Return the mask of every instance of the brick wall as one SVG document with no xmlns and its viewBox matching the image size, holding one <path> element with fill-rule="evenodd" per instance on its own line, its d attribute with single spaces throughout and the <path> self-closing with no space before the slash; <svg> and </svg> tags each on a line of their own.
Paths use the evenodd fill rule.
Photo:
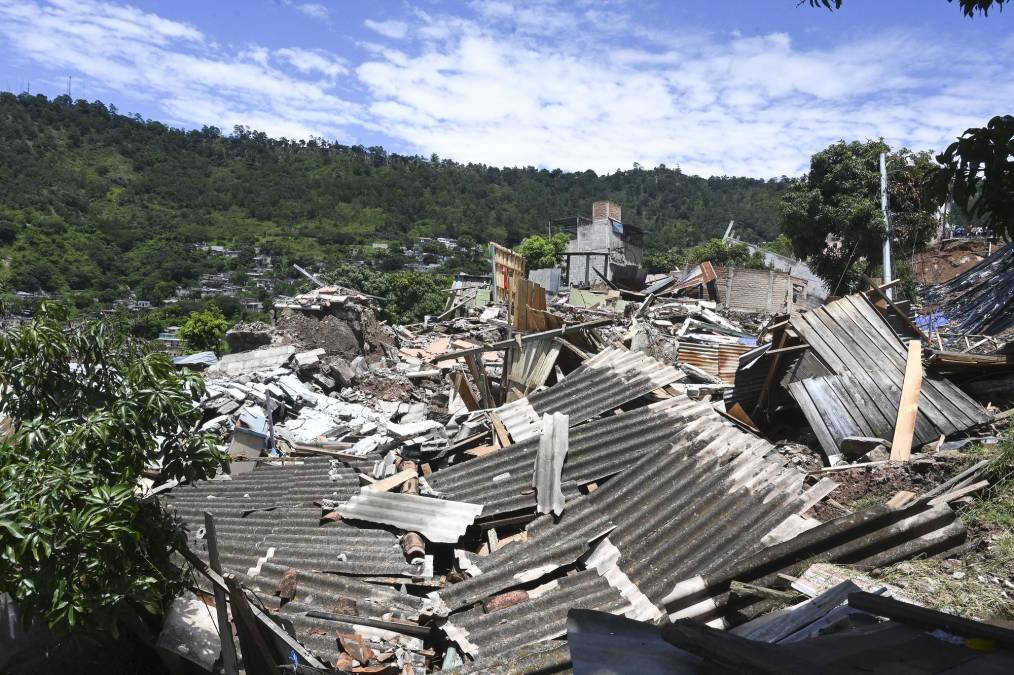
<svg viewBox="0 0 1014 675">
<path fill-rule="evenodd" d="M 730 309 L 743 311 L 772 313 L 806 309 L 813 307 L 815 298 L 809 297 L 807 291 L 807 281 L 779 271 L 724 267 L 715 267 L 719 302 Z"/>
<path fill-rule="evenodd" d="M 609 218 L 622 222 L 621 214 L 621 210 L 619 205 L 609 201 L 599 201 L 592 204 L 592 221 L 602 220 Z"/>
</svg>

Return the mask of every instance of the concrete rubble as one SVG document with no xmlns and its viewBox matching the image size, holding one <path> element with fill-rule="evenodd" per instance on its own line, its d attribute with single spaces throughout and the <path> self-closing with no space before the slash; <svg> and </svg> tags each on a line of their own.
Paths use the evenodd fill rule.
<svg viewBox="0 0 1014 675">
<path fill-rule="evenodd" d="M 210 595 L 218 573 L 231 573 L 242 589 L 229 599 L 276 618 L 286 649 L 269 643 L 264 658 L 355 672 L 634 672 L 694 672 L 703 664 L 744 672 L 815 670 L 816 644 L 837 630 L 845 654 L 862 634 L 924 647 L 926 622 L 950 636 L 992 640 L 997 650 L 986 668 L 1009 663 L 1007 635 L 989 624 L 949 622 L 867 575 L 909 559 L 961 555 L 972 537 L 954 506 L 981 488 L 988 466 L 959 461 L 967 438 L 991 437 L 995 409 L 964 392 L 930 364 L 933 345 L 924 341 L 927 364 L 905 359 L 906 342 L 926 337 L 880 287 L 812 309 L 772 315 L 732 312 L 717 299 L 711 265 L 651 280 L 639 291 L 608 282 L 559 291 L 530 306 L 512 277 L 518 264 L 501 248 L 494 261 L 495 288 L 477 276 L 451 288 L 445 313 L 412 326 L 385 326 L 373 317 L 377 298 L 331 286 L 277 302 L 274 326 L 238 326 L 229 345 L 254 347 L 229 353 L 206 369 L 205 427 L 234 458 L 230 474 L 163 492 L 159 499 L 181 519 L 203 592 Z M 876 343 L 897 351 L 885 389 L 894 407 L 845 398 L 846 382 L 881 383 L 888 367 L 867 353 Z M 867 317 L 871 337 L 849 342 L 832 328 L 852 315 Z M 901 401 L 913 367 L 926 370 L 909 424 Z M 774 660 L 766 671 L 750 653 L 750 644 Z M 900 460 L 893 451 L 907 441 L 913 452 Z M 213 542 L 203 514 L 215 521 Z M 859 506 L 874 491 L 880 502 Z"/>
</svg>

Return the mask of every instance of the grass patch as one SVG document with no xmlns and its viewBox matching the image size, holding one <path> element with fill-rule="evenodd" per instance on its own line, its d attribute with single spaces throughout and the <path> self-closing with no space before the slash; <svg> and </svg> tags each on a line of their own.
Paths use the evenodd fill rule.
<svg viewBox="0 0 1014 675">
<path fill-rule="evenodd" d="M 1002 578 L 976 568 L 951 561 L 935 559 L 923 559 L 904 562 L 879 571 L 875 576 L 881 581 L 895 585 L 915 601 L 927 607 L 970 618 L 981 620 L 1014 618 L 1014 591 L 1004 585 Z M 1014 550 L 1014 538 L 1008 545 Z"/>
<path fill-rule="evenodd" d="M 991 448 L 992 459 L 981 477 L 991 484 L 975 496 L 972 502 L 961 507 L 959 511 L 962 519 L 968 527 L 978 531 L 995 531 L 1002 536 L 1014 536 L 1014 438 L 1007 437 Z"/>
</svg>

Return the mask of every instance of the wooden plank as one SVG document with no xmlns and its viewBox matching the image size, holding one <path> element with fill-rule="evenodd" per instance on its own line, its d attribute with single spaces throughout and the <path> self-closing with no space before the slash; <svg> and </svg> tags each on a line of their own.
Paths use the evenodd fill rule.
<svg viewBox="0 0 1014 675">
<path fill-rule="evenodd" d="M 814 404 L 804 384 L 805 381 L 790 383 L 788 387 L 793 397 L 804 413 L 830 462 L 834 463 L 841 456 L 838 446 L 825 423 L 822 416 Z"/>
<path fill-rule="evenodd" d="M 490 414 L 489 416 L 494 433 L 494 437 L 500 448 L 506 447 L 511 445 L 508 431 L 503 423 L 496 414 Z"/>
<path fill-rule="evenodd" d="M 406 469 L 386 478 L 374 482 L 367 488 L 374 491 L 383 492 L 389 491 L 397 487 L 418 475 L 414 469 Z"/>
<path fill-rule="evenodd" d="M 980 622 L 899 601 L 892 598 L 866 593 L 853 593 L 848 596 L 849 607 L 926 629 L 939 629 L 961 636 L 991 640 L 1001 647 L 1014 648 L 1014 631 L 995 625 Z"/>
<path fill-rule="evenodd" d="M 522 343 L 548 337 L 561 336 L 601 326 L 609 325 L 615 323 L 619 317 L 610 317 L 586 322 L 579 324 L 567 325 L 557 329 L 520 336 Z M 495 343 L 458 351 L 437 355 L 432 358 L 434 362 L 465 357 L 488 351 L 499 351 L 517 344 L 513 338 Z"/>
<path fill-rule="evenodd" d="M 850 419 L 856 432 L 848 435 L 855 436 L 878 436 L 875 428 L 867 418 L 867 415 L 873 416 L 869 410 L 869 400 L 862 397 L 853 396 L 854 388 L 850 390 L 845 384 L 847 378 L 843 376 L 825 378 L 825 382 L 828 390 L 840 403 L 844 418 Z"/>
<path fill-rule="evenodd" d="M 806 341 L 811 344 L 821 357 L 836 374 L 849 373 L 858 380 L 877 404 L 874 410 L 879 417 L 883 418 L 885 425 L 892 426 L 894 421 L 884 414 L 882 410 L 892 408 L 893 396 L 882 390 L 881 384 L 871 376 L 867 366 L 857 360 L 849 346 L 843 343 L 840 334 L 823 323 L 816 316 L 821 308 L 798 316 L 803 320 L 793 324 Z"/>
<path fill-rule="evenodd" d="M 921 341 L 914 340 L 909 343 L 908 354 L 908 361 L 891 451 L 891 459 L 898 461 L 908 461 L 911 456 L 911 451 L 923 374 L 921 355 Z"/>
<path fill-rule="evenodd" d="M 934 506 L 948 503 L 989 486 L 989 481 L 984 480 L 939 496 L 934 498 L 927 503 L 931 506 Z"/>
<path fill-rule="evenodd" d="M 232 632 L 232 626 L 229 620 L 227 604 L 227 590 L 212 583 L 214 593 L 221 646 L 221 653 L 225 675 L 238 675 L 238 662 Z M 204 514 L 205 528 L 205 537 L 208 547 L 208 552 L 210 568 L 220 575 L 222 571 L 217 543 L 217 535 L 213 515 L 205 510 Z"/>
<path fill-rule="evenodd" d="M 249 675 L 274 675 L 277 666 L 282 662 L 273 653 L 261 634 L 251 608 L 239 582 L 234 575 L 228 574 L 223 577 L 229 590 L 230 602 L 236 622 L 243 658 L 244 671 Z"/>
<path fill-rule="evenodd" d="M 886 502 L 886 506 L 893 509 L 898 509 L 903 508 L 912 502 L 916 496 L 914 492 L 902 490 L 896 493 L 891 499 Z"/>
<path fill-rule="evenodd" d="M 477 410 L 481 407 L 462 372 L 456 371 L 451 373 L 451 382 L 459 396 L 469 411 Z"/>
<path fill-rule="evenodd" d="M 928 338 L 909 316 L 880 289 L 878 285 L 865 275 L 862 275 L 863 280 L 872 287 L 870 290 L 895 311 L 902 320 L 907 325 L 919 336 L 920 340 L 926 340 L 928 343 Z"/>
</svg>

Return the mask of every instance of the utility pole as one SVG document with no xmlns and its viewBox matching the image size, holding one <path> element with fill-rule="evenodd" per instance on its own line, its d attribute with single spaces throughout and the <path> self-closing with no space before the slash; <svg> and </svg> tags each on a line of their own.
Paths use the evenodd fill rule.
<svg viewBox="0 0 1014 675">
<path fill-rule="evenodd" d="M 892 282 L 891 263 L 891 238 L 892 234 L 888 206 L 887 175 L 886 164 L 886 153 L 880 153 L 880 160 L 881 192 L 881 206 L 885 223 L 886 233 L 883 242 L 883 283 L 886 284 Z M 893 288 L 888 287 L 885 292 L 888 298 L 893 299 Z"/>
</svg>

